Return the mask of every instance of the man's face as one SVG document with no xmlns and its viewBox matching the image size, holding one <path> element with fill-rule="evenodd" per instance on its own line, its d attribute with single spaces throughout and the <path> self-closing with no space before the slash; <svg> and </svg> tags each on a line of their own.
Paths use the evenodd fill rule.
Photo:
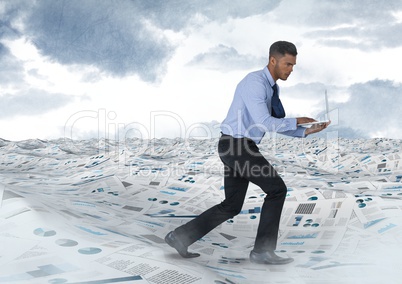
<svg viewBox="0 0 402 284">
<path fill-rule="evenodd" d="M 286 55 L 278 58 L 276 58 L 272 57 L 271 59 L 274 66 L 273 71 L 273 78 L 276 82 L 277 79 L 286 80 L 292 72 L 293 70 L 293 66 L 296 65 L 296 56 L 295 56 L 288 54 L 284 54 Z"/>
</svg>

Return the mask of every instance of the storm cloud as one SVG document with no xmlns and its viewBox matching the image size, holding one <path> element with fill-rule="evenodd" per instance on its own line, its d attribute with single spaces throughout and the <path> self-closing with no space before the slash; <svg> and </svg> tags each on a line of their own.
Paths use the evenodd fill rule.
<svg viewBox="0 0 402 284">
<path fill-rule="evenodd" d="M 324 45 L 345 48 L 354 48 L 364 50 L 378 50 L 385 47 L 391 48 L 402 45 L 402 38 L 394 35 L 402 35 L 402 24 L 395 13 L 402 10 L 402 2 L 397 0 L 381 2 L 381 8 L 378 1 L 372 0 L 363 2 L 355 1 L 323 1 L 317 2 L 313 5 L 308 17 L 304 17 L 304 24 L 319 28 L 306 34 L 309 38 L 316 38 L 318 42 Z"/>
<path fill-rule="evenodd" d="M 261 58 L 248 54 L 239 54 L 235 48 L 226 46 L 222 44 L 208 50 L 207 52 L 196 55 L 188 64 L 190 66 L 198 66 L 202 68 L 214 70 L 229 71 L 235 69 L 246 69 L 258 67 L 262 67 L 267 61 L 267 58 Z"/>
<path fill-rule="evenodd" d="M 276 7 L 280 3 L 276 1 L 249 3 L 240 0 L 234 1 L 129 1 L 91 0 L 82 1 L 78 0 L 65 1 L 59 0 L 42 0 L 29 4 L 28 8 L 18 1 L 8 8 L 8 19 L 19 19 L 24 23 L 23 29 L 19 31 L 16 25 L 9 25 L 9 30 L 15 29 L 16 33 L 24 34 L 38 49 L 45 56 L 62 64 L 84 64 L 94 66 L 105 72 L 115 76 L 123 76 L 137 74 L 143 81 L 154 82 L 163 77 L 166 72 L 166 64 L 174 53 L 176 46 L 170 42 L 164 31 L 169 30 L 177 32 L 184 31 L 193 18 L 198 15 L 207 20 L 215 20 L 224 21 L 229 18 L 240 18 L 252 15 L 264 13 Z M 16 13 L 19 2 L 20 13 Z"/>
<path fill-rule="evenodd" d="M 402 103 L 402 84 L 387 80 L 381 80 L 377 79 L 363 83 L 353 84 L 347 89 L 351 96 L 347 102 L 335 106 L 339 111 L 339 127 L 357 129 L 364 134 L 370 137 L 379 137 L 384 133 L 389 133 L 390 138 L 400 136 L 399 124 L 400 118 L 400 106 Z"/>
<path fill-rule="evenodd" d="M 0 98 L 2 102 L 0 120 L 8 126 L 11 116 L 16 122 L 20 116 L 37 116 L 41 119 L 54 119 L 56 108 L 60 125 L 73 109 L 114 107 L 121 118 L 141 120 L 145 112 L 160 108 L 186 113 L 189 108 L 185 104 L 195 96 L 203 96 L 197 106 L 201 109 L 214 103 L 215 113 L 192 112 L 188 114 L 190 120 L 197 114 L 199 121 L 219 120 L 218 116 L 227 111 L 226 97 L 218 97 L 209 89 L 197 88 L 198 83 L 226 95 L 226 89 L 233 88 L 244 70 L 261 69 L 267 62 L 267 48 L 273 39 L 294 41 L 300 49 L 299 72 L 287 83 L 280 84 L 290 109 L 288 115 L 297 115 L 302 111 L 313 115 L 322 110 L 323 92 L 327 88 L 332 98 L 332 107 L 339 111 L 338 124 L 331 127 L 349 137 L 400 136 L 397 120 L 399 115 L 396 106 L 400 104 L 401 83 L 398 77 L 399 49 L 402 45 L 402 5 L 400 0 L 380 1 L 316 1 L 312 0 L 254 1 L 231 0 L 213 1 L 157 0 L 153 1 L 133 0 L 68 0 L 40 0 L 36 1 L 12 0 L 0 2 Z M 212 70 L 215 76 L 197 77 L 199 69 Z M 85 103 L 74 98 L 87 97 Z M 119 103 L 119 99 L 125 102 L 128 97 L 131 103 Z M 345 63 L 339 60 L 346 54 Z M 333 103 L 348 99 L 347 103 Z"/>
</svg>

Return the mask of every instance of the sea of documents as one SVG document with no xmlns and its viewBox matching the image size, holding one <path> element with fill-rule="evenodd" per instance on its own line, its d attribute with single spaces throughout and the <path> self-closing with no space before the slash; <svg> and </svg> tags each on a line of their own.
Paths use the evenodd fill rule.
<svg viewBox="0 0 402 284">
<path fill-rule="evenodd" d="M 155 139 L 151 140 L 129 139 L 124 141 L 94 140 L 73 141 L 68 139 L 50 140 L 0 141 L 0 283 L 138 283 L 167 284 L 207 283 L 222 284 L 245 283 L 401 283 L 402 275 L 402 168 L 401 141 L 388 139 L 295 139 L 266 137 L 258 147 L 283 178 L 288 188 L 288 192 L 281 218 L 277 254 L 294 258 L 295 262 L 285 265 L 263 265 L 250 263 L 249 254 L 252 249 L 265 193 L 254 184 L 250 184 L 244 205 L 240 214 L 222 224 L 191 246 L 189 250 L 200 253 L 200 258 L 183 259 L 163 241 L 166 234 L 224 199 L 223 166 L 217 152 L 218 139 L 203 140 L 189 139 Z"/>
</svg>

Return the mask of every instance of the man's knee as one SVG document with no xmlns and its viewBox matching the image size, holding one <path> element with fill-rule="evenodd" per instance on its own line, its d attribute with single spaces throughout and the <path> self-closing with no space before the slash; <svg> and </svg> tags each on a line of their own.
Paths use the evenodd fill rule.
<svg viewBox="0 0 402 284">
<path fill-rule="evenodd" d="M 278 179 L 277 180 L 277 190 L 278 194 L 285 196 L 286 196 L 287 192 L 287 187 L 283 180 L 280 178 Z"/>
<path fill-rule="evenodd" d="M 228 215 L 229 218 L 232 218 L 237 215 L 241 212 L 242 206 L 244 204 L 238 204 L 230 203 L 226 201 L 223 201 L 219 206 L 219 208 L 223 213 Z"/>
<path fill-rule="evenodd" d="M 232 213 L 232 217 L 237 216 L 241 211 L 242 207 L 237 207 L 239 208 L 232 208 L 231 213 Z"/>
<path fill-rule="evenodd" d="M 269 196 L 273 197 L 273 196 L 285 199 L 285 198 L 287 194 L 287 187 L 283 180 L 279 177 L 277 179 L 276 177 L 273 181 L 267 182 L 267 185 L 265 189 L 264 190 L 268 198 Z"/>
</svg>

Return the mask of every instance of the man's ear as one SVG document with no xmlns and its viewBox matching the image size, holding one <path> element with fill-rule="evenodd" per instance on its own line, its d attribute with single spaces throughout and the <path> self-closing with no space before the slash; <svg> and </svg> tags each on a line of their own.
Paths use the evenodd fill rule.
<svg viewBox="0 0 402 284">
<path fill-rule="evenodd" d="M 277 62 L 276 63 L 276 58 L 273 56 L 272 55 L 269 59 L 269 64 L 273 66 L 275 66 Z"/>
</svg>

